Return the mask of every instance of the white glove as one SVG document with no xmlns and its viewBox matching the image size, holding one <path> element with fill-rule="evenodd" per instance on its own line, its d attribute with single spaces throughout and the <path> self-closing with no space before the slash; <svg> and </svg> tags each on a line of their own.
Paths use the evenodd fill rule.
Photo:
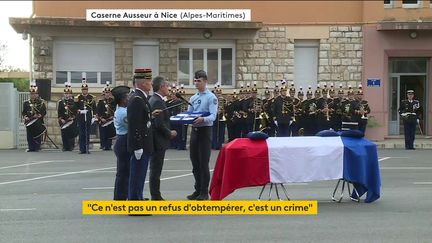
<svg viewBox="0 0 432 243">
<path fill-rule="evenodd" d="M 290 126 L 293 122 L 294 121 L 290 120 L 289 124 Z"/>
<path fill-rule="evenodd" d="M 94 116 L 91 120 L 91 124 L 93 124 L 96 120 L 96 118 Z"/>
<path fill-rule="evenodd" d="M 418 118 L 417 121 L 418 125 L 420 122 Z"/>
<path fill-rule="evenodd" d="M 143 153 L 143 149 L 138 149 L 140 150 L 135 150 L 134 153 L 136 159 L 139 160 L 141 159 Z"/>
<path fill-rule="evenodd" d="M 275 119 L 274 123 L 277 127 L 278 125 L 278 124 L 276 120 Z"/>
<path fill-rule="evenodd" d="M 86 114 L 87 112 L 87 110 L 80 110 L 80 114 Z"/>
</svg>

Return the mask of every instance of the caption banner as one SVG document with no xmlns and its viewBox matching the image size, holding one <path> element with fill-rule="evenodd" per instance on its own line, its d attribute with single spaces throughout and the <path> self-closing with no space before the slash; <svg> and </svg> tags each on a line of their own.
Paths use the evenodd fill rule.
<svg viewBox="0 0 432 243">
<path fill-rule="evenodd" d="M 86 9 L 86 20 L 89 21 L 251 21 L 251 9 Z"/>
<path fill-rule="evenodd" d="M 172 215 L 256 215 L 258 214 L 263 215 L 268 214 L 272 215 L 279 214 L 310 215 L 316 215 L 318 212 L 318 206 L 317 201 L 104 201 L 84 200 L 82 203 L 82 215 L 102 215 L 125 214 L 149 214 Z"/>
</svg>

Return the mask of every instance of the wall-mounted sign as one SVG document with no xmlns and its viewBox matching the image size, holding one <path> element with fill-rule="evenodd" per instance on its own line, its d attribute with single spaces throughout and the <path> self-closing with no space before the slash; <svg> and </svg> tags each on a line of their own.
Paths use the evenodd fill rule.
<svg viewBox="0 0 432 243">
<path fill-rule="evenodd" d="M 380 87 L 381 85 L 381 79 L 377 79 L 371 78 L 372 79 L 367 79 L 367 86 L 370 87 Z"/>
</svg>

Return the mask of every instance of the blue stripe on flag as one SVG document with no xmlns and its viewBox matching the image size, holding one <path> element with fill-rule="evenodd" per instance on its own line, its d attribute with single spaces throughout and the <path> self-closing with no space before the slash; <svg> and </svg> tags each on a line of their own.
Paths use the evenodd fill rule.
<svg viewBox="0 0 432 243">
<path fill-rule="evenodd" d="M 343 174 L 344 179 L 353 183 L 359 194 L 361 196 L 367 192 L 365 202 L 369 203 L 377 200 L 380 196 L 380 191 L 381 183 L 378 159 L 378 156 L 376 144 L 368 140 L 363 138 L 341 137 L 342 141 L 344 145 Z"/>
</svg>

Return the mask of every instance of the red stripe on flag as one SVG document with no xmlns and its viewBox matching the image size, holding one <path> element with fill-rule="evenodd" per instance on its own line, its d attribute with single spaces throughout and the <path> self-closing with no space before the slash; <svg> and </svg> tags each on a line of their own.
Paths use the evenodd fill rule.
<svg viewBox="0 0 432 243">
<path fill-rule="evenodd" d="M 269 156 L 267 144 L 265 140 L 254 141 L 246 138 L 241 139 L 237 139 L 229 143 L 222 148 L 218 156 L 211 183 L 210 190 L 211 200 L 221 200 L 230 194 L 236 189 L 244 187 L 257 186 L 263 185 L 270 182 L 269 162 Z"/>
</svg>

